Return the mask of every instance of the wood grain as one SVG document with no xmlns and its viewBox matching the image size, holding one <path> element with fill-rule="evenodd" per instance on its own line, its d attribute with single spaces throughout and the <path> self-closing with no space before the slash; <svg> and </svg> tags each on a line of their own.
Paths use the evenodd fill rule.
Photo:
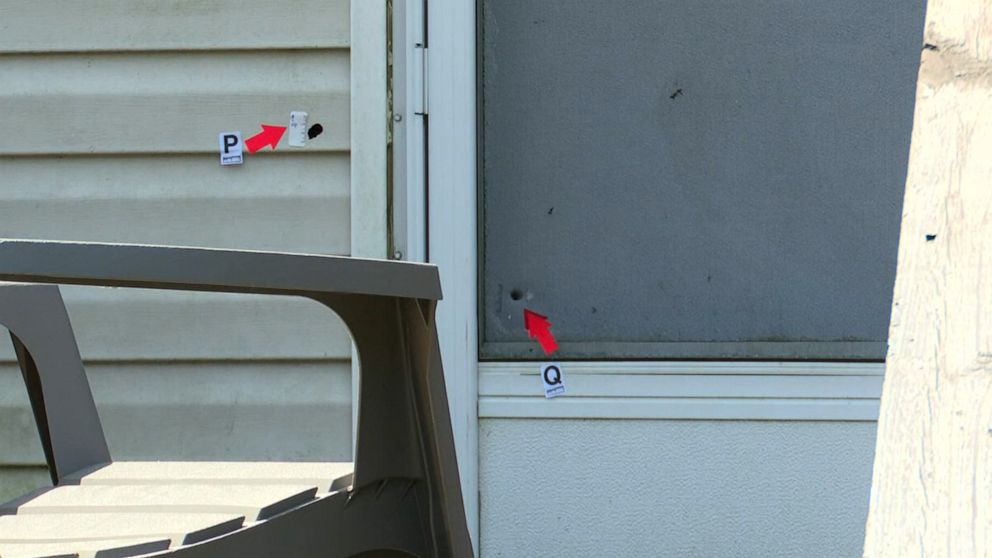
<svg viewBox="0 0 992 558">
<path fill-rule="evenodd" d="M 906 190 L 897 275 L 864 556 L 869 557 L 943 556 L 952 557 L 987 556 L 992 552 L 990 496 L 992 492 L 992 319 L 990 269 L 985 269 L 986 259 L 992 264 L 992 85 L 992 2 L 971 0 L 930 0 L 929 5 Z"/>
</svg>

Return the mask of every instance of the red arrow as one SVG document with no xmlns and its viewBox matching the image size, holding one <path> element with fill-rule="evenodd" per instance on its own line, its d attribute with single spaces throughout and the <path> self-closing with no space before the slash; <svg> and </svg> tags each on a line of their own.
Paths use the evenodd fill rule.
<svg viewBox="0 0 992 558">
<path fill-rule="evenodd" d="M 550 331 L 551 324 L 545 316 L 524 308 L 524 315 L 525 327 L 528 331 L 530 338 L 536 338 L 546 354 L 550 354 L 557 350 L 558 345 L 553 335 Z"/>
<path fill-rule="evenodd" d="M 246 140 L 245 145 L 249 153 L 254 153 L 266 146 L 270 145 L 274 150 L 286 130 L 286 126 L 276 126 L 261 124 L 262 131 Z"/>
</svg>

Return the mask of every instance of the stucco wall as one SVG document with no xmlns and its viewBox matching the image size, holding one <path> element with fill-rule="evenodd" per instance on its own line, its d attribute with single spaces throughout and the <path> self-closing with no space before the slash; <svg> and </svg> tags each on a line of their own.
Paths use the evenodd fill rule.
<svg viewBox="0 0 992 558">
<path fill-rule="evenodd" d="M 875 431 L 874 422 L 787 422 L 560 420 L 483 419 L 480 425 L 481 556 L 485 557 L 573 557 L 596 556 L 844 558 L 860 556 L 868 499 Z"/>
</svg>

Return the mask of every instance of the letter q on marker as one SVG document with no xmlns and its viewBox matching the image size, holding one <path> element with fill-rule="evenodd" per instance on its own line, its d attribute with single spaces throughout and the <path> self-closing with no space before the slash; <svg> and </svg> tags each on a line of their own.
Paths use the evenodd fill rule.
<svg viewBox="0 0 992 558">
<path fill-rule="evenodd" d="M 565 387 L 563 381 L 563 375 L 562 368 L 560 363 L 545 363 L 541 365 L 541 375 L 546 398 L 550 399 L 565 394 Z"/>
<path fill-rule="evenodd" d="M 240 132 L 223 132 L 219 134 L 220 162 L 221 166 L 234 165 L 239 165 L 243 163 L 243 142 Z"/>
</svg>

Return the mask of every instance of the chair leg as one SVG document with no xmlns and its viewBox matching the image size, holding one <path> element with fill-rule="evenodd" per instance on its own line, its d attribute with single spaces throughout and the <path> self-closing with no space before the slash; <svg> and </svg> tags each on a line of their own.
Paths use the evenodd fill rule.
<svg viewBox="0 0 992 558">
<path fill-rule="evenodd" d="M 16 284 L 0 284 L 0 324 L 9 330 L 25 383 L 52 479 L 56 485 L 69 474 L 112 461 L 68 317 L 58 287 L 46 285 Z"/>
<path fill-rule="evenodd" d="M 59 480 L 55 465 L 55 458 L 53 450 L 48 418 L 46 413 L 41 381 L 36 363 L 24 345 L 12 332 L 11 337 L 20 370 L 27 389 L 29 400 L 38 430 L 49 471 L 53 484 L 58 484 Z"/>
</svg>

